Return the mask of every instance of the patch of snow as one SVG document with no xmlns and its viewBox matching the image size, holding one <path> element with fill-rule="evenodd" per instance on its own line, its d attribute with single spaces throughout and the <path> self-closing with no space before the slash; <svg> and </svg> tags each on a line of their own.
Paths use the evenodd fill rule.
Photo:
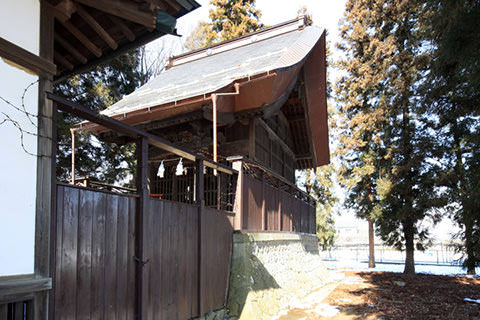
<svg viewBox="0 0 480 320">
<path fill-rule="evenodd" d="M 474 299 L 468 298 L 464 298 L 464 301 L 475 303 L 480 304 L 480 299 Z"/>
<path fill-rule="evenodd" d="M 316 306 L 316 307 L 313 311 L 317 314 L 324 317 L 335 317 L 340 311 L 338 307 L 327 304 L 320 304 Z"/>
<path fill-rule="evenodd" d="M 405 287 L 406 283 L 407 282 L 401 281 L 393 281 L 394 284 L 401 287 Z"/>
<path fill-rule="evenodd" d="M 329 270 L 354 270 L 366 272 L 392 272 L 403 273 L 404 269 L 404 264 L 398 264 L 376 263 L 376 268 L 368 268 L 368 263 L 349 260 L 331 261 L 324 260 L 323 263 Z M 479 277 L 477 276 L 466 275 L 466 271 L 460 266 L 452 265 L 453 266 L 437 265 L 415 265 L 416 272 L 420 273 L 442 275 L 450 275 L 470 277 Z M 477 272 L 480 272 L 480 268 L 477 268 Z"/>
<path fill-rule="evenodd" d="M 363 283 L 363 280 L 359 277 L 353 276 L 352 276 L 345 278 L 344 283 L 345 284 L 350 285 L 359 284 Z"/>
</svg>

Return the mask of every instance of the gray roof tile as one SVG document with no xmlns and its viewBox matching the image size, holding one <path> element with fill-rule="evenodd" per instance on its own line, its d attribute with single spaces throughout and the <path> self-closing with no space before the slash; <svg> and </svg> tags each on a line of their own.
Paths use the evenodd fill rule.
<svg viewBox="0 0 480 320">
<path fill-rule="evenodd" d="M 308 54 L 320 38 L 324 29 L 311 26 L 303 29 L 290 32 L 257 42 L 253 42 L 247 45 L 175 66 L 165 71 L 137 90 L 103 111 L 102 114 L 112 116 L 123 114 L 180 100 L 214 92 L 226 86 L 239 79 L 293 66 L 302 61 Z"/>
</svg>

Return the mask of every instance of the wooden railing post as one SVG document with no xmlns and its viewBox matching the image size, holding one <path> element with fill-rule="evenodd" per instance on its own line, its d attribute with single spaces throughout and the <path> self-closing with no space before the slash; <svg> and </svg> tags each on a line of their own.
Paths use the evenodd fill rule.
<svg viewBox="0 0 480 320">
<path fill-rule="evenodd" d="M 263 171 L 259 174 L 261 174 L 262 188 L 262 222 L 261 227 L 262 231 L 267 231 L 268 226 L 267 217 L 266 203 L 265 194 L 265 177 Z"/>
<path fill-rule="evenodd" d="M 203 160 L 197 158 L 196 163 L 196 193 L 195 197 L 198 208 L 198 226 L 197 224 L 198 232 L 197 231 L 198 253 L 197 268 L 198 274 L 198 315 L 200 318 L 203 314 L 202 299 L 202 218 L 204 211 L 205 204 L 204 195 L 204 165 Z"/>
<path fill-rule="evenodd" d="M 232 168 L 238 171 L 237 182 L 234 205 L 234 209 L 235 215 L 233 223 L 234 230 L 240 230 L 244 229 L 243 219 L 244 215 L 244 210 L 246 210 L 243 205 L 244 189 L 244 181 L 243 162 L 240 160 L 232 162 Z"/>
<path fill-rule="evenodd" d="M 146 316 L 148 308 L 148 280 L 145 276 L 145 271 L 146 263 L 148 263 L 148 257 L 145 256 L 145 247 L 147 242 L 148 236 L 145 232 L 147 228 L 148 200 L 149 195 L 148 172 L 148 142 L 146 138 L 139 138 L 136 143 L 137 161 L 137 173 L 136 182 L 138 195 L 136 209 L 136 266 L 136 319 L 146 319 Z"/>
</svg>

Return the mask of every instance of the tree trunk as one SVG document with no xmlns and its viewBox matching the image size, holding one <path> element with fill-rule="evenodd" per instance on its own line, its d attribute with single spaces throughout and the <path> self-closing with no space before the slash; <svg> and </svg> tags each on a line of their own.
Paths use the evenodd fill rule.
<svg viewBox="0 0 480 320">
<path fill-rule="evenodd" d="M 472 275 L 476 274 L 475 269 L 475 252 L 474 245 L 472 237 L 473 229 L 471 221 L 467 221 L 471 219 L 466 219 L 465 224 L 465 244 L 467 256 L 464 267 L 465 266 L 467 269 L 467 274 Z M 465 213 L 463 214 L 469 214 L 467 213 L 463 212 Z"/>
<path fill-rule="evenodd" d="M 368 228 L 369 236 L 369 268 L 375 268 L 375 258 L 374 235 L 374 224 L 372 220 L 370 219 L 368 219 L 369 229 Z"/>
<path fill-rule="evenodd" d="M 414 250 L 414 227 L 413 222 L 409 219 L 407 219 L 403 224 L 406 251 L 405 266 L 404 273 L 407 274 L 413 274 L 415 273 Z"/>
</svg>

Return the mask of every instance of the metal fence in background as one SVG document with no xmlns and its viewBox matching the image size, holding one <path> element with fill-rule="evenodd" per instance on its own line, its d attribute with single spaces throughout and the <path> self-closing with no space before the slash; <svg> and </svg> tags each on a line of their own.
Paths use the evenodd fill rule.
<svg viewBox="0 0 480 320">
<path fill-rule="evenodd" d="M 457 265 L 458 265 L 462 255 L 456 251 L 456 245 L 449 243 L 439 243 L 430 247 L 424 251 L 415 250 L 415 264 Z M 354 244 L 350 245 L 337 245 L 329 250 L 319 252 L 322 259 L 331 261 L 338 260 L 351 260 L 361 262 L 368 261 L 369 257 L 369 253 L 368 244 Z M 375 246 L 375 261 L 378 263 L 404 263 L 405 253 L 394 248 L 379 244 Z"/>
</svg>

